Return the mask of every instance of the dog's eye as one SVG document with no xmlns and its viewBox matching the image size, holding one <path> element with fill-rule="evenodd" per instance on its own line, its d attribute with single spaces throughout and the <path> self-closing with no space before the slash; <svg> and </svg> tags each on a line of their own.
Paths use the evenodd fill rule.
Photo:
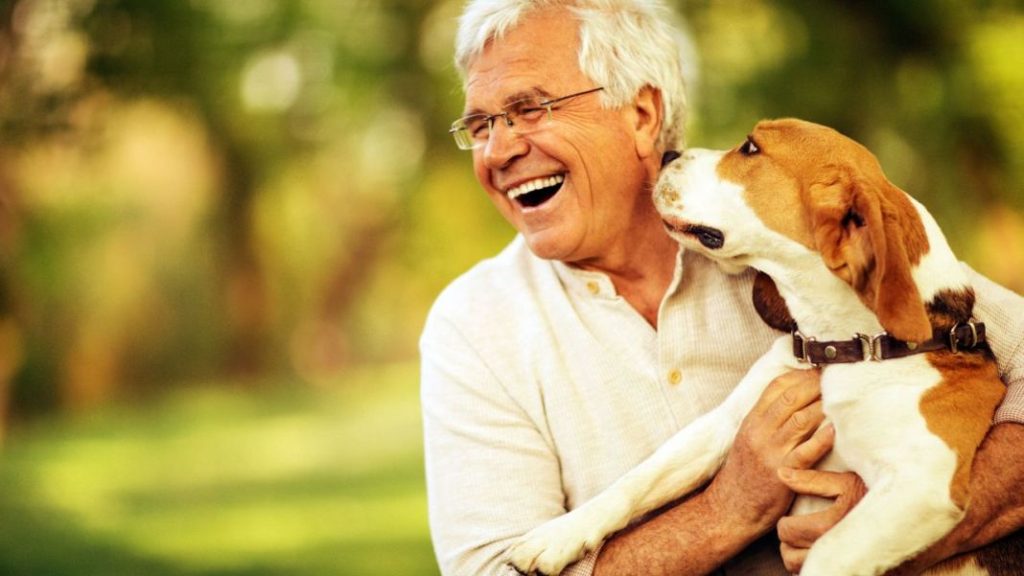
<svg viewBox="0 0 1024 576">
<path fill-rule="evenodd" d="M 760 152 L 760 148 L 757 145 L 752 139 L 753 138 L 748 137 L 744 143 L 740 146 L 739 151 L 742 154 L 746 156 L 750 156 L 758 154 Z"/>
<path fill-rule="evenodd" d="M 681 153 L 675 150 L 669 150 L 664 153 L 661 161 L 661 165 L 663 168 L 673 161 L 681 157 L 682 155 Z"/>
</svg>

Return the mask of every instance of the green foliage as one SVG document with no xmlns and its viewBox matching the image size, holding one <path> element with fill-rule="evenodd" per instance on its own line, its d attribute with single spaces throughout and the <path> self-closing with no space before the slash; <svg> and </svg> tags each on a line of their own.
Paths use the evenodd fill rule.
<svg viewBox="0 0 1024 576">
<path fill-rule="evenodd" d="M 967 260 L 987 264 L 989 257 L 978 252 L 977 223 L 1002 206 L 1024 209 L 1024 182 L 1020 175 L 1022 114 L 1019 93 L 1024 73 L 1016 64 L 1023 55 L 1017 38 L 1024 20 L 1018 4 L 1007 2 L 932 1 L 857 3 L 758 0 L 744 3 L 681 2 L 692 26 L 702 60 L 702 81 L 696 90 L 698 110 L 693 143 L 718 147 L 734 145 L 759 118 L 796 116 L 833 126 L 873 149 L 892 180 L 927 205 L 947 231 L 954 246 Z M 999 278 L 1020 290 L 1024 280 L 1018 276 Z"/>
<path fill-rule="evenodd" d="M 203 377 L 293 374 L 315 383 L 356 362 L 410 360 L 429 304 L 446 283 L 477 261 L 498 252 L 513 234 L 474 181 L 469 154 L 456 151 L 445 131 L 463 103 L 451 60 L 455 20 L 463 1 L 255 0 L 16 0 L 0 8 L 0 130 L 0 333 L 13 324 L 17 336 L 0 342 L 0 359 L 12 358 L 14 412 L 61 407 L 87 409 L 114 397 Z M 751 0 L 743 2 L 675 1 L 690 25 L 700 63 L 688 140 L 695 146 L 724 147 L 738 143 L 760 117 L 797 116 L 835 126 L 876 151 L 891 180 L 929 205 L 964 260 L 1016 290 L 1024 289 L 1024 122 L 1022 48 L 1023 13 L 1018 3 L 922 0 L 864 3 Z"/>
<path fill-rule="evenodd" d="M 0 457 L 0 508 L 6 520 L 0 528 L 0 572 L 5 574 L 96 575 L 124 574 L 193 575 L 347 574 L 352 576 L 437 574 L 427 532 L 415 367 L 404 365 L 350 373 L 330 391 L 313 390 L 295 383 L 269 385 L 257 396 L 223 386 L 183 389 L 160 402 L 133 408 L 110 408 L 73 421 L 41 421 L 17 434 L 15 446 Z"/>
</svg>

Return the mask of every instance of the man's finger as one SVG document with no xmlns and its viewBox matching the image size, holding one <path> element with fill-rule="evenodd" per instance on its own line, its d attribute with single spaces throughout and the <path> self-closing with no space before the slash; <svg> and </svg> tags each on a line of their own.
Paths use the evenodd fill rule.
<svg viewBox="0 0 1024 576">
<path fill-rule="evenodd" d="M 780 468 L 778 474 L 781 481 L 793 491 L 799 494 L 816 496 L 831 499 L 835 499 L 845 492 L 850 487 L 851 483 L 847 473 L 828 472 L 810 469 Z"/>
<path fill-rule="evenodd" d="M 827 424 L 818 428 L 810 438 L 797 446 L 786 455 L 782 462 L 783 466 L 790 468 L 807 469 L 818 463 L 831 449 L 834 443 L 835 433 L 834 425 Z"/>
<path fill-rule="evenodd" d="M 820 378 L 820 372 L 817 370 L 811 370 L 795 369 L 784 373 L 774 379 L 765 389 L 758 401 L 756 407 L 766 411 L 774 403 L 791 387 L 795 384 L 801 382 L 809 381 L 814 382 L 816 386 Z"/>
<path fill-rule="evenodd" d="M 820 396 L 819 376 L 811 371 L 792 371 L 780 377 L 776 382 L 781 381 L 781 391 L 766 408 L 766 415 L 776 428 L 780 427 L 798 411 L 817 401 Z"/>
<path fill-rule="evenodd" d="M 812 435 L 821 425 L 824 420 L 824 416 L 821 399 L 815 399 L 814 401 L 792 414 L 783 426 L 782 432 L 788 437 L 793 439 L 793 449 L 809 440 Z"/>
<path fill-rule="evenodd" d="M 790 574 L 798 574 L 802 567 L 806 559 L 808 552 L 808 548 L 797 548 L 783 543 L 779 545 L 783 562 L 786 569 Z"/>
<path fill-rule="evenodd" d="M 835 525 L 836 521 L 835 515 L 830 507 L 826 509 L 798 516 L 784 516 L 775 524 L 775 529 L 779 536 L 779 541 L 795 548 L 809 548 L 826 532 Z"/>
</svg>

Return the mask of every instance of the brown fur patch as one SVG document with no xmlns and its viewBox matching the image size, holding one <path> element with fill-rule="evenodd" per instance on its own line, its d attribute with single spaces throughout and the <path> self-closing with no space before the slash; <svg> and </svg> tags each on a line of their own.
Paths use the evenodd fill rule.
<svg viewBox="0 0 1024 576">
<path fill-rule="evenodd" d="M 756 310 L 765 323 L 774 328 L 786 332 L 792 332 L 797 329 L 797 325 L 790 313 L 785 301 L 779 293 L 774 281 L 765 273 L 758 271 L 754 283 L 752 295 L 754 305 Z"/>
<path fill-rule="evenodd" d="M 923 572 L 923 575 L 930 576 L 992 576 L 981 567 L 973 555 L 965 554 L 955 556 L 947 559 Z"/>
<path fill-rule="evenodd" d="M 981 549 L 974 554 L 979 564 L 992 576 L 1019 576 L 1024 573 L 1024 531 L 1019 530 Z"/>
<path fill-rule="evenodd" d="M 937 328 L 950 329 L 957 323 L 966 322 L 972 318 L 975 299 L 973 288 L 967 288 L 963 290 L 943 290 L 937 293 L 933 300 L 926 305 L 931 325 Z"/>
<path fill-rule="evenodd" d="M 890 334 L 902 340 L 921 341 L 930 337 L 931 328 L 911 271 L 929 249 L 926 232 L 917 211 L 905 193 L 887 180 L 876 158 L 864 147 L 830 128 L 798 120 L 786 119 L 759 122 L 750 137 L 760 152 L 746 155 L 742 146 L 727 153 L 718 165 L 719 178 L 744 186 L 744 199 L 767 227 L 821 253 L 822 259 L 832 272 L 852 286 Z"/>
<path fill-rule="evenodd" d="M 968 502 L 970 473 L 975 453 L 990 428 L 993 415 L 1005 392 L 1005 386 L 1001 380 L 993 357 L 987 348 L 976 352 L 954 354 L 950 352 L 934 352 L 927 355 L 929 362 L 943 375 L 944 381 L 924 394 L 920 402 L 920 409 L 931 432 L 943 440 L 957 455 L 957 467 L 950 488 L 952 500 L 963 509 Z"/>
<path fill-rule="evenodd" d="M 947 559 L 925 571 L 922 576 L 1019 576 L 1024 574 L 1024 531 L 1018 530 L 977 550 Z"/>
<path fill-rule="evenodd" d="M 804 183 L 800 177 L 807 173 L 792 164 L 789 147 L 781 145 L 787 136 L 780 131 L 768 129 L 765 121 L 756 126 L 751 137 L 762 151 L 754 155 L 745 155 L 738 149 L 730 150 L 718 164 L 718 177 L 744 186 L 744 196 L 747 203 L 767 227 L 813 249 L 814 241 L 803 200 Z"/>
</svg>

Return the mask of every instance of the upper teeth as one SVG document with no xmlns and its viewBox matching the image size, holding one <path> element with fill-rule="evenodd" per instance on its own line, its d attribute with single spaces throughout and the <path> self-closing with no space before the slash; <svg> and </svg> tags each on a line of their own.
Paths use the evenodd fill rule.
<svg viewBox="0 0 1024 576">
<path fill-rule="evenodd" d="M 564 181 L 564 175 L 555 175 L 549 177 L 532 180 L 510 189 L 506 193 L 508 198 L 512 200 L 524 194 L 540 189 L 557 185 Z"/>
</svg>

